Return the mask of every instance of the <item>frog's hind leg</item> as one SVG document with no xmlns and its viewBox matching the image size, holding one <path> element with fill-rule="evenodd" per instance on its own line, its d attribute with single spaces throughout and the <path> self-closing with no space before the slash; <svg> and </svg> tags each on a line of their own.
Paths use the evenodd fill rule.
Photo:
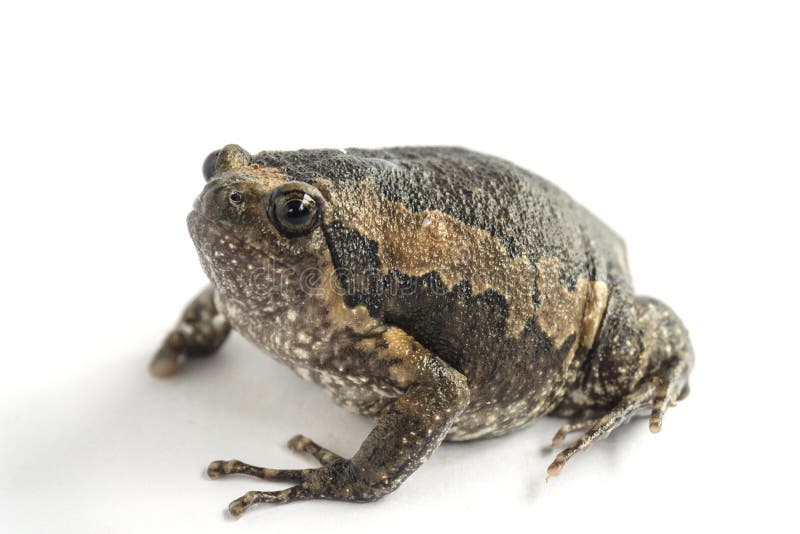
<svg viewBox="0 0 800 534">
<path fill-rule="evenodd" d="M 606 436 L 641 410 L 649 410 L 651 432 L 659 432 L 666 410 L 688 394 L 688 379 L 693 361 L 693 354 L 686 330 L 671 310 L 657 300 L 636 297 L 630 307 L 630 321 L 616 322 L 606 334 L 607 343 L 601 343 L 589 373 L 583 396 L 596 399 L 600 405 L 612 406 L 605 414 L 597 418 L 585 417 L 563 426 L 553 438 L 553 445 L 557 447 L 570 431 L 587 430 L 578 440 L 558 454 L 548 469 L 548 477 L 558 475 L 568 460 L 576 453 L 587 448 L 596 441 Z M 609 368 L 618 370 L 612 375 L 603 373 Z M 614 399 L 614 392 L 627 392 Z"/>
<path fill-rule="evenodd" d="M 675 359 L 669 366 L 657 384 L 657 388 L 649 421 L 649 428 L 652 433 L 656 433 L 660 432 L 663 419 L 665 413 L 668 408 L 675 406 L 677 401 L 682 399 L 688 394 L 689 388 L 687 383 L 689 370 L 687 361 L 683 359 Z"/>
<path fill-rule="evenodd" d="M 626 421 L 638 410 L 647 406 L 652 403 L 656 393 L 656 386 L 652 381 L 648 381 L 631 394 L 627 396 L 614 408 L 605 415 L 593 422 L 586 421 L 579 425 L 589 427 L 586 433 L 581 436 L 576 442 L 559 453 L 548 468 L 548 477 L 558 475 L 567 461 L 576 453 L 587 448 L 595 441 L 603 438 Z M 556 439 L 560 434 L 556 434 L 553 441 L 557 446 Z"/>
<path fill-rule="evenodd" d="M 587 448 L 594 442 L 605 437 L 633 416 L 637 411 L 648 408 L 651 410 L 650 421 L 650 431 L 659 432 L 664 413 L 669 405 L 674 405 L 679 391 L 683 388 L 687 372 L 685 360 L 676 359 L 664 372 L 646 381 L 630 394 L 626 395 L 617 405 L 606 414 L 593 422 L 585 421 L 562 427 L 554 438 L 554 445 L 557 445 L 556 438 L 565 436 L 568 431 L 577 430 L 582 427 L 588 427 L 587 431 L 572 445 L 562 450 L 548 468 L 548 477 L 558 475 L 567 461 L 576 453 Z"/>
<path fill-rule="evenodd" d="M 576 432 L 588 430 L 594 426 L 596 419 L 584 419 L 582 420 L 578 420 L 561 426 L 553 437 L 551 443 L 551 447 L 556 447 L 562 444 L 568 434 Z"/>
</svg>

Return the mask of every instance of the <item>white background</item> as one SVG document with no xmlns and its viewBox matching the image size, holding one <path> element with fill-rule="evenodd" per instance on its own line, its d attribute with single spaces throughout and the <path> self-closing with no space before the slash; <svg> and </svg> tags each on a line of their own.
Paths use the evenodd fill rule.
<svg viewBox="0 0 800 534">
<path fill-rule="evenodd" d="M 2 190 L 2 370 L 0 374 L 0 527 L 3 532 L 407 532 L 500 531 L 674 532 L 698 528 L 796 532 L 798 327 L 797 250 L 800 127 L 799 16 L 792 2 L 569 2 L 565 3 L 404 3 L 186 3 L 13 3 L 0 13 Z M 556 182 L 626 237 L 637 291 L 660 297 L 677 310 L 691 330 L 697 357 L 690 398 L 668 413 L 659 436 L 639 419 L 571 461 L 560 477 L 543 482 L 553 453 L 545 448 L 559 421 L 547 419 L 503 439 L 444 446 L 396 492 L 378 503 L 362 505 L 318 501 L 255 509 L 235 523 L 222 513 L 229 501 L 250 489 L 279 489 L 281 485 L 242 478 L 210 481 L 201 474 L 209 460 L 232 457 L 279 468 L 314 465 L 284 448 L 286 440 L 299 431 L 348 456 L 371 428 L 369 421 L 342 411 L 322 393 L 235 336 L 214 359 L 194 362 L 171 381 L 155 381 L 146 372 L 147 361 L 187 300 L 205 283 L 183 220 L 203 182 L 199 167 L 208 151 L 235 142 L 249 150 L 452 143 L 506 157 Z"/>
</svg>

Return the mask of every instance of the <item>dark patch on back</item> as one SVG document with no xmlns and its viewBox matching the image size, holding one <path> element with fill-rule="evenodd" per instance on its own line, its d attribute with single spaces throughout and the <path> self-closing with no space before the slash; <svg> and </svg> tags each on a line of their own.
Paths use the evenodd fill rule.
<svg viewBox="0 0 800 534">
<path fill-rule="evenodd" d="M 383 286 L 385 281 L 379 273 L 381 265 L 378 256 L 378 244 L 374 241 L 368 239 L 356 231 L 346 227 L 339 220 L 329 224 L 324 224 L 323 229 L 336 271 L 338 280 L 344 295 L 344 301 L 348 306 L 353 307 L 364 304 L 373 316 L 379 315 L 386 292 Z"/>
</svg>

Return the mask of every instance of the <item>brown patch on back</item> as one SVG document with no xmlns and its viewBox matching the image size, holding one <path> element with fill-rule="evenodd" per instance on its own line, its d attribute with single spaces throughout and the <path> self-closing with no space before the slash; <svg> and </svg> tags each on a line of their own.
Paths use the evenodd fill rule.
<svg viewBox="0 0 800 534">
<path fill-rule="evenodd" d="M 534 311 L 532 297 L 535 281 L 534 274 L 527 257 L 511 258 L 502 243 L 483 230 L 472 227 L 446 214 L 436 211 L 413 212 L 398 202 L 388 202 L 367 180 L 344 185 L 345 189 L 335 192 L 348 201 L 331 200 L 337 209 L 337 217 L 367 238 L 379 243 L 379 255 L 384 272 L 394 269 L 411 276 L 419 276 L 435 271 L 448 288 L 463 280 L 470 281 L 473 292 L 477 294 L 492 289 L 503 295 L 509 307 L 508 329 L 518 335 Z"/>
<path fill-rule="evenodd" d="M 378 254 L 384 274 L 393 269 L 411 276 L 419 276 L 436 271 L 449 289 L 461 281 L 468 281 L 475 295 L 492 289 L 504 297 L 509 308 L 507 322 L 508 332 L 517 337 L 530 317 L 536 317 L 539 326 L 560 345 L 572 334 L 578 335 L 581 345 L 588 347 L 593 343 L 604 310 L 608 292 L 606 284 L 579 277 L 575 291 L 570 291 L 559 281 L 560 263 L 557 258 L 540 258 L 534 267 L 527 257 L 511 257 L 504 244 L 485 230 L 471 226 L 440 211 L 411 211 L 401 203 L 388 201 L 377 191 L 369 180 L 342 183 L 336 189 L 328 180 L 319 180 L 314 183 L 325 192 L 336 209 L 335 216 L 346 225 L 378 244 Z M 542 304 L 536 309 L 532 296 L 538 284 Z"/>
<path fill-rule="evenodd" d="M 608 298 L 608 287 L 604 282 L 590 281 L 584 277 L 577 278 L 575 291 L 568 290 L 560 280 L 560 263 L 557 258 L 545 257 L 537 260 L 537 283 L 541 297 L 541 302 L 536 315 L 538 324 L 554 341 L 556 347 L 561 347 L 568 337 L 573 334 L 579 334 L 579 344 L 585 348 L 591 348 L 600 326 Z M 565 369 L 569 366 L 575 354 L 577 347 L 574 343 L 564 362 Z"/>
<path fill-rule="evenodd" d="M 599 331 L 601 323 L 605 313 L 609 296 L 609 289 L 606 283 L 598 281 L 592 281 L 588 293 L 588 298 L 584 312 L 581 341 L 581 345 L 587 348 L 591 348 Z"/>
</svg>

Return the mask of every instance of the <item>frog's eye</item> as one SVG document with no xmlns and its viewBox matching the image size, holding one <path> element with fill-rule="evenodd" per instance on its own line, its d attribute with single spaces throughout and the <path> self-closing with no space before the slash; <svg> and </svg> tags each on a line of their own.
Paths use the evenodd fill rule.
<svg viewBox="0 0 800 534">
<path fill-rule="evenodd" d="M 267 210 L 270 219 L 279 231 L 285 235 L 294 236 L 305 234 L 315 228 L 319 220 L 320 207 L 318 202 L 319 194 L 316 189 L 309 185 L 301 182 L 287 182 L 273 190 Z"/>
<path fill-rule="evenodd" d="M 249 153 L 237 145 L 229 144 L 219 150 L 214 151 L 209 154 L 204 161 L 203 166 L 203 174 L 206 181 L 223 172 L 238 169 L 245 167 L 251 163 L 252 159 Z"/>
<path fill-rule="evenodd" d="M 208 155 L 204 161 L 202 169 L 205 180 L 208 181 L 216 174 L 216 168 L 217 160 L 220 150 L 217 150 L 212 152 Z"/>
</svg>

